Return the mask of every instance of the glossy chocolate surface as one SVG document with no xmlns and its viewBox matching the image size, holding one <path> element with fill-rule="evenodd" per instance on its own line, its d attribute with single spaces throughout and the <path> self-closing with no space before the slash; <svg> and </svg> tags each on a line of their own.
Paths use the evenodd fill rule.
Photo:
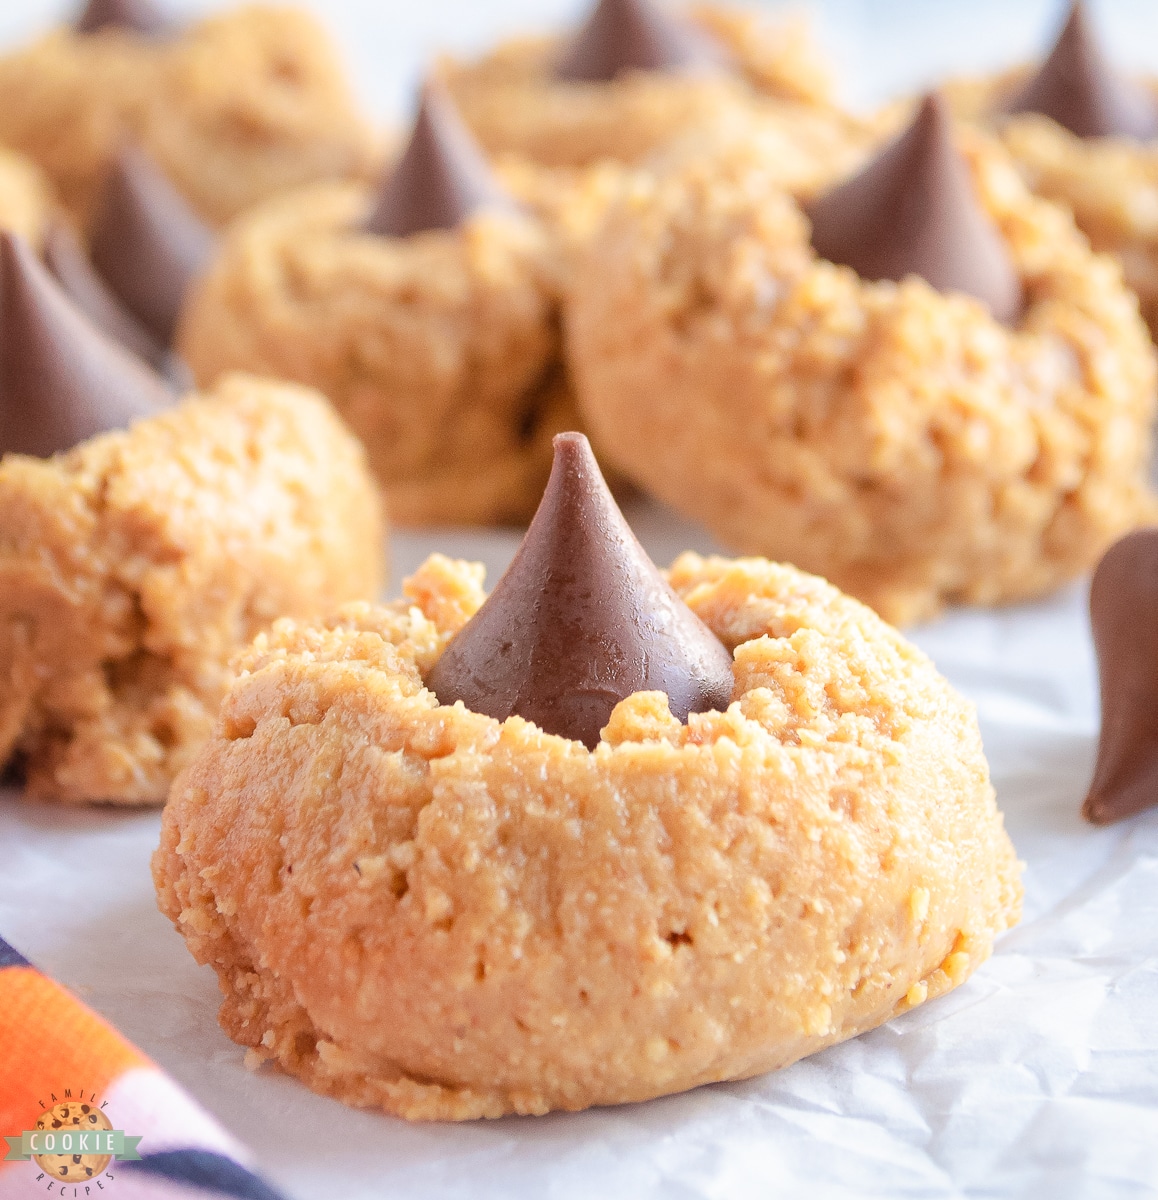
<svg viewBox="0 0 1158 1200">
<path fill-rule="evenodd" d="M 371 234 L 400 238 L 431 230 L 454 230 L 480 209 L 516 210 L 517 205 L 495 178 L 479 145 L 462 121 L 443 87 L 430 83 L 424 87 L 411 137 L 404 153 L 382 183 L 364 228 Z"/>
<path fill-rule="evenodd" d="M 8 232 L 0 233 L 0 451 L 46 457 L 66 450 L 101 432 L 125 427 L 134 419 L 159 412 L 173 400 L 166 386 L 143 362 L 99 332 L 68 298 L 23 239 Z"/>
<path fill-rule="evenodd" d="M 821 258 L 851 267 L 865 280 L 900 280 L 916 274 L 940 292 L 964 292 L 982 301 L 996 319 L 1010 324 L 1020 315 L 1023 299 L 1020 280 L 998 229 L 978 200 L 970 172 L 954 144 L 951 118 L 944 100 L 935 93 L 925 98 L 912 124 L 858 174 L 812 202 L 806 210 L 812 224 L 812 245 Z"/>
<path fill-rule="evenodd" d="M 1102 717 L 1095 773 L 1083 807 L 1083 816 L 1098 825 L 1113 822 L 1158 804 L 1158 529 L 1144 529 L 1127 535 L 1108 550 L 1096 570 L 1091 584 L 1090 613 L 1100 680 Z"/>
<path fill-rule="evenodd" d="M 517 714 L 546 731 L 595 747 L 616 703 L 637 691 L 656 690 L 666 693 L 672 714 L 683 722 L 689 713 L 726 708 L 733 694 L 732 655 L 676 594 L 645 553 L 612 498 L 584 435 L 568 433 L 556 436 L 553 469 L 537 513 L 512 563 L 478 612 L 453 639 L 425 681 L 443 705 L 462 700 L 469 709 L 501 720 Z"/>
</svg>

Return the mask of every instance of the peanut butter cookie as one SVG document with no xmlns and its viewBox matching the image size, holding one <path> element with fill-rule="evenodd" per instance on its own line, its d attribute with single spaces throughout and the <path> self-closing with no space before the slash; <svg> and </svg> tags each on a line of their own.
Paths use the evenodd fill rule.
<svg viewBox="0 0 1158 1200">
<path fill-rule="evenodd" d="M 948 602 L 995 603 L 1040 595 L 1093 565 L 1108 543 L 1155 512 L 1146 481 L 1155 381 L 1152 351 L 1134 299 L 1113 259 L 1094 254 L 1065 211 L 1030 194 L 1002 147 L 973 128 L 951 132 L 942 106 L 930 99 L 909 131 L 852 181 L 808 179 L 795 190 L 763 142 L 734 140 L 716 154 L 683 160 L 667 172 L 637 176 L 594 239 L 574 287 L 568 314 L 569 350 L 582 413 L 608 462 L 742 552 L 765 554 L 823 574 L 898 624 L 930 617 Z"/>
<path fill-rule="evenodd" d="M 0 59 L 0 140 L 28 156 L 46 172 L 75 219 L 85 226 L 102 181 L 117 148 L 127 137 L 145 149 L 204 219 L 218 225 L 258 201 L 288 187 L 323 178 L 364 175 L 374 169 L 377 152 L 372 135 L 356 110 L 331 40 L 307 12 L 292 8 L 252 5 L 176 28 L 140 27 L 127 16 L 88 28 L 83 17 L 76 27 L 63 27 Z"/>
<path fill-rule="evenodd" d="M 455 1120 L 628 1102 L 775 1069 L 878 1024 L 961 983 L 989 955 L 994 936 L 1018 919 L 1018 865 L 996 808 L 973 711 L 913 647 L 867 609 L 813 576 L 757 559 L 732 561 L 683 556 L 669 574 L 673 588 L 735 655 L 731 706 L 675 720 L 662 693 L 642 691 L 619 702 L 593 751 L 514 715 L 504 721 L 439 702 L 422 684 L 449 642 L 483 602 L 482 568 L 434 557 L 405 586 L 405 600 L 387 607 L 353 606 L 326 623 L 279 622 L 245 654 L 206 749 L 174 785 L 153 867 L 160 903 L 200 962 L 213 964 L 222 985 L 221 1023 L 232 1038 L 325 1094 L 413 1119 Z"/>
<path fill-rule="evenodd" d="M 62 802 L 160 803 L 174 774 L 189 761 L 207 735 L 228 682 L 230 655 L 280 615 L 322 612 L 345 600 L 375 595 L 381 579 L 383 531 L 379 503 L 358 446 L 320 397 L 301 389 L 234 375 L 213 390 L 117 432 L 104 433 L 50 459 L 8 453 L 0 467 L 0 721 L 0 761 L 20 763 L 30 795 Z"/>
<path fill-rule="evenodd" d="M 665 581 L 626 525 L 581 434 L 560 434 L 545 495 L 517 554 L 490 596 L 483 597 L 481 567 L 433 556 L 404 587 L 405 600 L 383 608 L 351 606 L 327 622 L 280 622 L 238 660 L 238 674 L 205 751 L 176 782 L 152 868 L 161 904 L 199 961 L 215 965 L 224 996 L 220 1020 L 231 1037 L 326 1094 L 414 1119 L 460 1119 L 633 1101 L 776 1068 L 872 1026 L 963 981 L 1019 913 L 1018 868 L 994 801 L 973 711 L 918 652 L 868 610 L 817 578 L 761 560 L 680 558 Z"/>
<path fill-rule="evenodd" d="M 491 153 L 510 152 L 553 167 L 585 166 L 603 158 L 634 163 L 672 138 L 762 98 L 804 114 L 813 105 L 826 105 L 830 92 L 829 76 L 803 24 L 725 6 L 700 5 L 680 14 L 653 0 L 600 0 L 584 26 L 568 37 L 521 37 L 502 44 L 476 63 L 443 59 L 436 68 L 477 137 Z"/>
<path fill-rule="evenodd" d="M 1080 3 L 1075 3 L 1052 51 L 1038 70 L 1021 66 L 992 78 L 953 81 L 945 86 L 945 93 L 961 116 L 978 122 L 996 133 L 1017 163 L 1030 189 L 1067 206 L 1096 250 L 1113 253 L 1121 262 L 1127 283 L 1136 291 L 1151 331 L 1158 334 L 1158 80 L 1134 81 L 1116 71 L 1103 55 L 1089 17 Z"/>
<path fill-rule="evenodd" d="M 272 202 L 236 223 L 204 278 L 191 290 L 176 346 L 203 384 L 227 370 L 241 369 L 306 383 L 325 393 L 366 446 L 370 464 L 387 489 L 392 518 L 404 524 L 524 521 L 533 512 L 550 467 L 550 436 L 576 422 L 568 377 L 561 360 L 561 300 L 564 270 L 560 239 L 495 176 L 439 88 L 426 92 L 408 148 L 376 190 L 354 183 L 321 185 Z"/>
</svg>

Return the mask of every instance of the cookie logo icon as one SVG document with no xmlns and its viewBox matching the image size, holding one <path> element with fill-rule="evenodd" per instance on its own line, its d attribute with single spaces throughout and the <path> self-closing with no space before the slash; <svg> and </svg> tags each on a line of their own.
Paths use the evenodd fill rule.
<svg viewBox="0 0 1158 1200">
<path fill-rule="evenodd" d="M 2 1161 L 33 1161 L 39 1170 L 33 1182 L 44 1185 L 53 1194 L 73 1196 L 96 1194 L 87 1184 L 102 1192 L 114 1177 L 109 1168 L 118 1160 L 141 1160 L 138 1148 L 141 1137 L 115 1128 L 104 1110 L 107 1104 L 89 1090 L 65 1088 L 62 1095 L 53 1094 L 42 1099 L 34 1127 L 17 1134 L 3 1135 L 9 1149 Z"/>
<path fill-rule="evenodd" d="M 66 1101 L 55 1105 L 37 1119 L 36 1128 L 45 1132 L 38 1144 L 61 1152 L 33 1154 L 33 1158 L 43 1171 L 61 1181 L 73 1183 L 90 1180 L 104 1172 L 112 1160 L 110 1153 L 92 1153 L 90 1148 L 99 1144 L 102 1139 L 81 1137 L 83 1133 L 112 1130 L 112 1125 L 107 1116 L 98 1108 L 88 1103 Z"/>
</svg>

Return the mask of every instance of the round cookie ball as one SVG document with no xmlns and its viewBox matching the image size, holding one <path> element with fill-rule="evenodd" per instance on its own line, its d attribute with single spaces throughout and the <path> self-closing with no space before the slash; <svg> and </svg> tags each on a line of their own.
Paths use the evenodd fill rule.
<svg viewBox="0 0 1158 1200">
<path fill-rule="evenodd" d="M 784 171 L 760 141 L 733 140 L 716 155 L 682 162 L 667 174 L 640 177 L 611 210 L 575 281 L 568 313 L 568 347 L 583 416 L 607 460 L 641 486 L 707 526 L 727 544 L 821 573 L 898 624 L 930 617 L 950 602 L 993 604 L 1040 595 L 1091 566 L 1111 541 L 1155 512 L 1146 479 L 1156 376 L 1149 339 L 1116 262 L 1092 253 L 1066 212 L 1029 194 L 1006 153 L 975 130 L 958 135 L 981 204 L 998 227 L 1024 288 L 1026 306 L 1015 327 L 1000 324 L 972 297 L 937 292 L 919 278 L 871 283 L 814 255 L 798 198 L 783 190 Z"/>
<path fill-rule="evenodd" d="M 320 397 L 301 389 L 235 375 L 212 390 L 121 432 L 103 434 L 51 459 L 6 455 L 0 470 L 0 674 L 8 682 L 0 701 L 0 763 L 19 763 L 30 795 L 60 802 L 158 803 L 208 734 L 230 678 L 229 660 L 253 636 L 283 614 L 304 616 L 376 594 L 383 574 L 383 526 L 379 499 L 359 446 Z"/>
<path fill-rule="evenodd" d="M 560 359 L 560 298 L 563 270 L 557 239 L 529 215 L 482 211 L 455 230 L 428 231 L 403 238 L 378 237 L 361 231 L 373 193 L 356 183 L 317 186 L 270 203 L 235 224 L 209 271 L 191 291 L 176 346 L 203 384 L 229 369 L 242 369 L 306 383 L 325 393 L 366 447 L 371 466 L 386 488 L 392 519 L 403 524 L 523 521 L 534 511 L 549 471 L 552 435 L 575 424 L 569 381 Z"/>
<path fill-rule="evenodd" d="M 729 709 L 673 720 L 662 692 L 635 693 L 617 705 L 594 752 L 514 716 L 503 722 L 438 702 L 422 682 L 447 643 L 483 602 L 482 568 L 434 556 L 405 586 L 405 600 L 386 607 L 351 606 L 329 623 L 280 622 L 245 655 L 208 745 L 174 787 L 152 866 L 160 903 L 200 962 L 214 965 L 224 995 L 219 1017 L 229 1036 L 325 1094 L 413 1119 L 461 1119 L 629 1102 L 775 1069 L 873 1026 L 964 981 L 1020 912 L 1019 869 L 994 801 L 974 712 L 921 653 L 867 609 L 817 578 L 765 561 L 682 556 L 669 574 L 673 587 L 735 654 L 735 697 Z"/>
<path fill-rule="evenodd" d="M 604 158 L 635 163 L 670 139 L 762 99 L 781 103 L 786 113 L 806 113 L 810 106 L 826 104 L 831 90 L 828 74 L 803 22 L 771 19 L 750 10 L 699 4 L 686 15 L 723 47 L 733 64 L 731 71 L 708 75 L 655 71 L 629 71 L 606 83 L 555 79 L 552 70 L 567 41 L 564 36 L 520 37 L 502 44 L 476 63 L 441 59 L 435 69 L 478 139 L 492 153 L 512 152 L 551 167 L 586 166 Z"/>
<path fill-rule="evenodd" d="M 205 220 L 218 224 L 282 189 L 321 178 L 372 175 L 378 157 L 372 134 L 356 110 L 331 40 L 313 17 L 299 9 L 254 5 L 196 21 L 168 39 L 151 38 L 117 27 L 81 35 L 67 28 L 57 29 L 24 48 L 0 58 L 0 141 L 26 154 L 47 173 L 73 217 L 85 226 L 113 155 L 126 138 L 142 146 Z"/>
</svg>

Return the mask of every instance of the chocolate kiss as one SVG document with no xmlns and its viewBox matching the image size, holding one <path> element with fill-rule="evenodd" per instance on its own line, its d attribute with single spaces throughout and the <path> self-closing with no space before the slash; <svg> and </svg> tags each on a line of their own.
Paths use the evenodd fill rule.
<svg viewBox="0 0 1158 1200">
<path fill-rule="evenodd" d="M 1008 113 L 1037 112 L 1049 117 L 1078 136 L 1085 138 L 1125 135 L 1144 140 L 1158 135 L 1158 103 L 1139 86 L 1118 75 L 1103 54 L 1082 3 L 1078 0 L 1073 6 L 1055 45 L 1038 72 L 1004 107 Z"/>
<path fill-rule="evenodd" d="M 91 257 L 95 268 L 114 293 L 159 344 L 170 346 L 188 286 L 205 265 L 214 248 L 214 235 L 165 177 L 140 150 L 126 145 L 118 152 L 99 198 L 91 229 Z"/>
<path fill-rule="evenodd" d="M 58 220 L 52 223 L 45 236 L 43 248 L 44 261 L 63 291 L 84 314 L 103 334 L 124 346 L 159 371 L 166 369 L 168 354 L 125 307 L 94 270 L 84 249 L 70 226 Z"/>
<path fill-rule="evenodd" d="M 69 301 L 23 239 L 6 231 L 0 234 L 0 451 L 49 457 L 106 430 L 125 427 L 136 418 L 154 413 L 171 403 L 170 393 L 151 370 L 115 343 L 105 338 Z"/>
<path fill-rule="evenodd" d="M 1129 816 L 1158 803 L 1158 528 L 1131 532 L 1108 550 L 1095 571 L 1090 594 L 1090 611 L 1094 642 L 1099 666 L 1102 718 L 1095 773 L 1082 812 L 1093 823 L 1104 824 Z"/>
<path fill-rule="evenodd" d="M 555 68 L 556 79 L 580 82 L 607 82 L 628 71 L 708 71 L 721 69 L 727 62 L 727 55 L 720 44 L 693 24 L 668 13 L 651 0 L 600 0 L 588 20 L 569 42 Z"/>
<path fill-rule="evenodd" d="M 863 279 L 901 281 L 906 275 L 918 275 L 940 292 L 962 291 L 983 301 L 998 321 L 1013 322 L 1022 308 L 1021 284 L 997 228 L 979 204 L 968 169 L 953 144 L 951 119 L 945 101 L 935 93 L 926 96 L 912 125 L 854 177 L 812 202 L 806 209 L 812 223 L 812 244 L 819 257 L 854 268 Z"/>
<path fill-rule="evenodd" d="M 90 0 L 74 24 L 75 31 L 82 34 L 93 33 L 108 27 L 119 27 L 149 36 L 157 36 L 168 32 L 171 25 L 169 18 L 150 0 Z"/>
<path fill-rule="evenodd" d="M 379 189 L 374 208 L 363 229 L 375 235 L 399 238 L 430 230 L 451 230 L 457 228 L 477 210 L 486 207 L 514 210 L 516 205 L 494 177 L 484 155 L 442 88 L 428 84 L 423 88 L 418 112 L 407 149 Z"/>
<path fill-rule="evenodd" d="M 639 690 L 665 691 L 672 714 L 682 722 L 690 712 L 726 709 L 733 691 L 732 658 L 726 648 L 674 592 L 645 553 L 610 495 L 584 435 L 566 432 L 555 437 L 553 469 L 538 510 L 515 557 L 483 606 L 452 640 L 425 680 L 442 705 L 461 700 L 470 710 L 500 719 L 517 714 L 546 731 L 595 747 L 616 703 Z"/>
</svg>

